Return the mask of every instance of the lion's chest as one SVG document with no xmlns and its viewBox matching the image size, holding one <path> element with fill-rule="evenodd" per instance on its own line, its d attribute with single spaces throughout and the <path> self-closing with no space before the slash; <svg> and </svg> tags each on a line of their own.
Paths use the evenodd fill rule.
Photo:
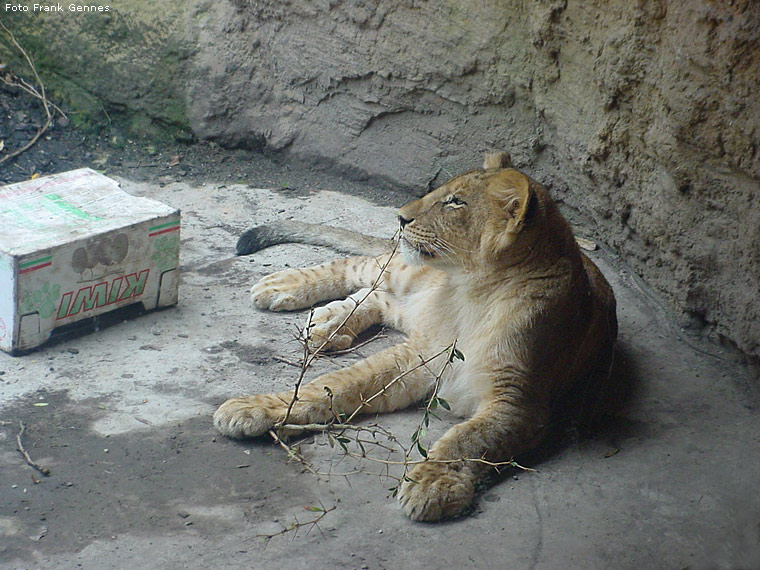
<svg viewBox="0 0 760 570">
<path fill-rule="evenodd" d="M 459 298 L 442 288 L 428 297 L 416 299 L 413 329 L 410 337 L 429 357 L 445 350 L 456 342 L 457 352 L 464 356 L 464 361 L 455 358 L 446 366 L 440 382 L 439 395 L 450 403 L 453 413 L 464 417 L 472 415 L 483 402 L 490 399 L 498 369 L 504 361 L 510 361 L 515 355 L 511 354 L 513 347 L 505 340 L 511 337 L 510 324 L 515 308 L 508 302 L 480 304 Z M 444 366 L 437 366 L 434 372 L 441 370 Z"/>
<path fill-rule="evenodd" d="M 509 358 L 508 351 L 509 347 L 504 342 L 505 323 L 499 314 L 490 313 L 479 308 L 456 307 L 441 305 L 439 300 L 435 311 L 426 313 L 420 320 L 419 335 L 416 340 L 423 339 L 426 354 L 431 355 L 445 351 L 455 343 L 457 352 L 465 359 L 453 358 L 449 364 L 444 363 L 436 368 L 435 373 L 445 367 L 442 377 L 438 394 L 450 404 L 452 412 L 459 416 L 470 417 L 484 401 L 490 400 L 500 360 Z M 443 306 L 445 310 L 437 310 Z"/>
<path fill-rule="evenodd" d="M 490 375 L 477 367 L 465 357 L 465 362 L 455 360 L 451 364 L 449 369 L 444 373 L 439 389 L 438 395 L 449 403 L 452 413 L 461 417 L 468 417 L 473 415 L 482 402 L 488 399 L 492 389 L 492 381 Z"/>
</svg>

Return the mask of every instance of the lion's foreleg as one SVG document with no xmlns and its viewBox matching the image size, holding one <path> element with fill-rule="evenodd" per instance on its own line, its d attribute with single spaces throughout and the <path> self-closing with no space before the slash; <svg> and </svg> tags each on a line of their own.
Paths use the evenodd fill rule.
<svg viewBox="0 0 760 570">
<path fill-rule="evenodd" d="M 547 409 L 533 402 L 517 389 L 512 393 L 507 389 L 498 397 L 487 403 L 471 418 L 451 428 L 429 451 L 427 461 L 417 465 L 410 471 L 400 490 L 399 497 L 408 516 L 415 520 L 438 520 L 459 515 L 469 507 L 473 500 L 477 481 L 498 462 L 509 461 L 516 455 L 535 446 L 543 433 L 548 416 Z"/>
</svg>

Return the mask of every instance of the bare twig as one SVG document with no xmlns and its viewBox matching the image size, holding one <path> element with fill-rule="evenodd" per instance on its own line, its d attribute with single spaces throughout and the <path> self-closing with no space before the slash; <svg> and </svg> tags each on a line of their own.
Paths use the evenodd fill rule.
<svg viewBox="0 0 760 570">
<path fill-rule="evenodd" d="M 17 443 L 17 449 L 23 456 L 27 464 L 35 469 L 45 476 L 49 476 L 51 474 L 51 470 L 45 467 L 40 466 L 37 462 L 34 461 L 26 450 L 22 442 L 22 436 L 25 431 L 26 427 L 24 423 L 20 420 L 19 425 L 20 430 L 16 437 Z"/>
<path fill-rule="evenodd" d="M 309 527 L 307 534 L 315 528 L 319 529 L 318 523 L 330 512 L 334 511 L 337 507 L 337 504 L 329 508 L 325 508 L 320 502 L 320 507 L 304 507 L 310 512 L 319 513 L 315 518 L 309 521 L 303 522 L 298 521 L 298 519 L 294 517 L 294 522 L 275 533 L 267 534 L 259 534 L 258 537 L 263 538 L 268 543 L 272 538 L 292 532 L 296 535 L 299 529 L 307 526 Z"/>
<path fill-rule="evenodd" d="M 274 355 L 273 360 L 286 364 L 293 367 L 301 368 L 301 364 L 291 361 L 282 357 L 275 356 Z"/>
<path fill-rule="evenodd" d="M 0 78 L 6 85 L 19 88 L 41 101 L 46 117 L 45 122 L 38 129 L 34 137 L 24 146 L 0 158 L 0 164 L 21 154 L 34 145 L 39 139 L 49 128 L 53 121 L 53 115 L 51 108 L 65 116 L 59 108 L 49 102 L 47 98 L 44 85 L 30 56 L 18 42 L 12 32 L 0 21 L 0 27 L 8 36 L 12 43 L 25 59 L 33 75 L 38 86 L 38 89 L 21 79 L 14 81 L 8 76 Z"/>
<path fill-rule="evenodd" d="M 289 403 L 284 419 L 282 423 L 286 423 L 290 417 L 293 407 L 298 400 L 298 392 L 305 376 L 305 374 L 313 360 L 313 355 L 310 354 L 308 343 L 304 342 L 303 346 L 304 354 L 302 359 L 299 377 L 295 383 L 293 396 Z M 309 315 L 306 326 L 307 330 L 312 320 L 313 314 L 313 309 L 309 311 Z"/>
<path fill-rule="evenodd" d="M 17 88 L 38 99 L 42 99 L 42 95 L 37 89 L 22 78 L 9 73 L 5 74 L 7 75 L 0 77 L 0 81 L 1 81 L 8 86 L 13 88 Z M 48 99 L 47 104 L 64 118 L 68 118 L 61 108 L 53 103 Z"/>
<path fill-rule="evenodd" d="M 288 457 L 296 461 L 302 465 L 310 472 L 315 475 L 319 474 L 315 468 L 311 464 L 300 452 L 295 446 L 290 446 L 281 439 L 274 430 L 270 430 L 269 434 L 277 444 L 281 446 L 287 453 Z"/>
</svg>

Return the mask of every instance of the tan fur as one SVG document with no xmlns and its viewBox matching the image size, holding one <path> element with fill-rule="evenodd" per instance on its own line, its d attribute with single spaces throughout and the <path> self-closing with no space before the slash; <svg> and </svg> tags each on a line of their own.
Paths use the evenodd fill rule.
<svg viewBox="0 0 760 570">
<path fill-rule="evenodd" d="M 508 168 L 508 156 L 488 154 L 483 169 L 462 174 L 420 199 L 406 205 L 398 212 L 402 225 L 401 253 L 341 260 L 305 270 L 287 270 L 265 277 L 251 289 L 255 305 L 269 310 L 292 310 L 350 294 L 354 299 L 334 301 L 315 310 L 310 342 L 317 346 L 325 341 L 377 279 L 381 281 L 326 348 L 344 348 L 368 326 L 381 322 L 407 333 L 406 341 L 345 369 L 325 374 L 302 388 L 288 422 L 298 424 L 329 421 L 333 417 L 325 386 L 331 390 L 335 410 L 349 414 L 359 408 L 367 414 L 402 409 L 429 396 L 435 373 L 445 367 L 445 355 L 427 367 L 417 368 L 421 357 L 430 358 L 455 342 L 465 358 L 446 370 L 439 393 L 465 421 L 454 426 L 429 450 L 428 461 L 414 467 L 398 493 L 405 512 L 414 520 L 436 520 L 461 514 L 473 501 L 476 481 L 485 475 L 488 466 L 476 461 L 444 463 L 436 460 L 486 459 L 490 461 L 505 461 L 532 448 L 542 439 L 552 406 L 580 380 L 610 361 L 617 330 L 614 295 L 600 271 L 579 251 L 570 229 L 543 187 L 518 171 Z M 259 436 L 283 420 L 293 392 L 230 399 L 215 412 L 214 421 L 220 432 L 233 437 Z M 363 407 L 361 402 L 385 388 L 384 394 Z M 400 380 L 398 375 L 415 369 Z"/>
</svg>

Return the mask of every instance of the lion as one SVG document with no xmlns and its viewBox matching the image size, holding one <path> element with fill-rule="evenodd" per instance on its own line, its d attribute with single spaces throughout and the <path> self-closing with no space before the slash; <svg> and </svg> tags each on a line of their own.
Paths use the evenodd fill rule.
<svg viewBox="0 0 760 570">
<path fill-rule="evenodd" d="M 287 269 L 262 278 L 250 291 L 256 307 L 277 311 L 302 309 L 332 299 L 313 311 L 308 333 L 309 345 L 325 350 L 347 348 L 362 330 L 380 323 L 405 333 L 405 340 L 349 367 L 325 374 L 301 387 L 296 400 L 293 391 L 231 398 L 213 414 L 216 428 L 232 438 L 261 436 L 282 423 L 306 424 L 331 422 L 337 414 L 374 414 L 403 409 L 437 395 L 463 420 L 449 429 L 403 479 L 397 493 L 404 511 L 414 521 L 434 521 L 463 515 L 473 505 L 477 484 L 500 462 L 508 461 L 536 447 L 546 435 L 552 409 L 584 385 L 584 377 L 610 366 L 617 333 L 616 302 L 610 286 L 598 268 L 580 251 L 570 228 L 542 185 L 511 167 L 507 153 L 489 153 L 481 169 L 465 172 L 399 210 L 400 247 L 379 254 L 387 242 L 338 229 L 288 222 L 251 229 L 238 240 L 239 255 L 285 241 L 327 245 L 364 254 L 305 269 Z"/>
</svg>

